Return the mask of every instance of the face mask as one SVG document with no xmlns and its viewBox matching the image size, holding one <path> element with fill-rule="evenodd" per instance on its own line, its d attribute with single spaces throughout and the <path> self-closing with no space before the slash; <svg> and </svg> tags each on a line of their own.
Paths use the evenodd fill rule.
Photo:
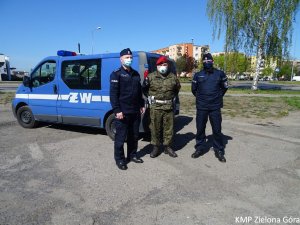
<svg viewBox="0 0 300 225">
<path fill-rule="evenodd" d="M 123 65 L 126 67 L 130 67 L 132 63 L 132 59 L 128 58 L 129 59 L 124 59 L 123 61 Z"/>
<path fill-rule="evenodd" d="M 168 67 L 166 66 L 160 66 L 159 65 L 158 70 L 161 74 L 166 74 L 168 69 Z"/>
<path fill-rule="evenodd" d="M 208 69 L 208 70 L 213 68 L 213 63 L 211 62 L 205 62 L 207 63 L 203 63 L 203 65 L 204 69 Z"/>
</svg>

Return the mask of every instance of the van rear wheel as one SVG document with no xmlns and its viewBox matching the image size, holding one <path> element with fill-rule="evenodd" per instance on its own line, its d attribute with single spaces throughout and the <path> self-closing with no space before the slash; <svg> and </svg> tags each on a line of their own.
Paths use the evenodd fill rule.
<svg viewBox="0 0 300 225">
<path fill-rule="evenodd" d="M 107 119 L 105 123 L 105 128 L 108 136 L 113 140 L 115 139 L 116 129 L 114 121 L 115 121 L 115 114 L 111 114 Z"/>
<path fill-rule="evenodd" d="M 34 116 L 31 110 L 28 106 L 23 106 L 19 108 L 17 112 L 17 118 L 18 122 L 22 127 L 27 128 L 33 128 L 37 125 L 37 121 L 34 118 Z"/>
</svg>

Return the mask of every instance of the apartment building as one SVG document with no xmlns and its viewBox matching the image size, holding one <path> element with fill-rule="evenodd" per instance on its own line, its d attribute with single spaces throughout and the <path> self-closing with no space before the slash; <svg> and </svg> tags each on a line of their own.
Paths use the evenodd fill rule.
<svg viewBox="0 0 300 225">
<path fill-rule="evenodd" d="M 199 46 L 201 45 L 195 45 L 192 43 L 180 43 L 182 44 L 177 44 L 171 45 L 167 47 L 156 50 L 151 51 L 151 52 L 160 54 L 165 55 L 172 59 L 176 60 L 180 57 L 186 55 L 189 57 L 193 57 L 196 60 L 201 60 L 202 55 L 206 52 L 209 52 L 209 46 L 207 45 Z"/>
</svg>

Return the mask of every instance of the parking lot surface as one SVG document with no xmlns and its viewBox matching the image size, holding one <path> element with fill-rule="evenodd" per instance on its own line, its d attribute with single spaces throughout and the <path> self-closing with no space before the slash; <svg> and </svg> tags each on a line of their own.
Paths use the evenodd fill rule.
<svg viewBox="0 0 300 225">
<path fill-rule="evenodd" d="M 174 159 L 164 154 L 154 159 L 148 157 L 151 150 L 148 139 L 141 137 L 139 144 L 139 154 L 145 160 L 143 164 L 130 163 L 127 171 L 118 170 L 113 161 L 113 143 L 103 130 L 70 126 L 44 124 L 34 129 L 25 129 L 19 126 L 11 111 L 10 105 L 0 105 L 0 225 L 12 224 L 79 225 L 150 224 L 177 225 L 220 225 L 243 224 L 241 218 L 248 217 L 254 219 L 246 224 L 267 224 L 254 222 L 257 217 L 269 220 L 273 218 L 281 219 L 279 224 L 285 224 L 283 217 L 300 218 L 300 113 L 293 113 L 285 118 L 271 121 L 265 120 L 251 123 L 227 118 L 223 119 L 223 130 L 227 163 L 221 163 L 216 159 L 212 150 L 196 160 L 190 157 L 194 150 L 195 118 L 183 115 L 176 118 L 175 148 L 179 157 Z M 207 147 L 211 147 L 211 130 L 208 123 L 207 130 L 208 140 Z M 292 224 L 299 224 L 296 219 Z"/>
</svg>

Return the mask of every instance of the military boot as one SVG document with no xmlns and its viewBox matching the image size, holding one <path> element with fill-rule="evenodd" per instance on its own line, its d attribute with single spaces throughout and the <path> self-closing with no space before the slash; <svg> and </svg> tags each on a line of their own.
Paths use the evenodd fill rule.
<svg viewBox="0 0 300 225">
<path fill-rule="evenodd" d="M 153 158 L 157 157 L 159 154 L 159 149 L 157 145 L 154 145 L 153 148 L 152 152 L 150 153 L 150 157 Z"/>
<path fill-rule="evenodd" d="M 168 155 L 174 158 L 178 156 L 177 155 L 173 149 L 169 146 L 164 146 L 164 153 L 166 154 L 170 154 Z"/>
</svg>

